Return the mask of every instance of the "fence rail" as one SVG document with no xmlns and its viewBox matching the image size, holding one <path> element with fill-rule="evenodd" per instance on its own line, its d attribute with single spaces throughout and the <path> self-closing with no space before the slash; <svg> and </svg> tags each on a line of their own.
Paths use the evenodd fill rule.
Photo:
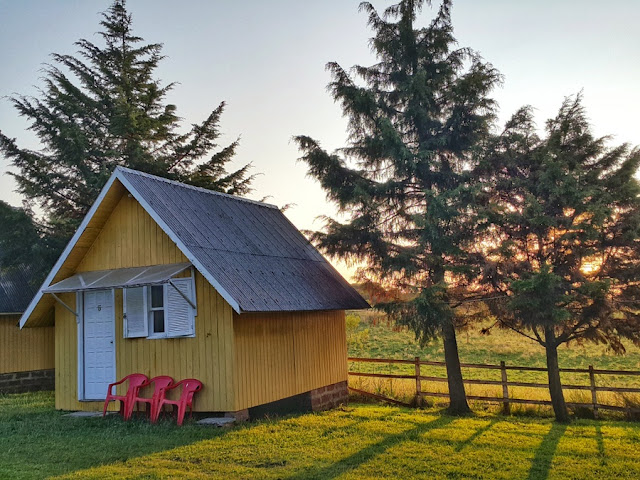
<svg viewBox="0 0 640 480">
<path fill-rule="evenodd" d="M 507 365 L 503 361 L 498 364 L 482 364 L 462 363 L 461 368 L 499 370 L 501 374 L 501 380 L 463 379 L 464 384 L 502 386 L 502 396 L 493 396 L 466 395 L 471 400 L 502 403 L 504 412 L 509 413 L 512 404 L 551 405 L 551 401 L 545 400 L 522 398 L 515 398 L 510 395 L 510 387 L 548 388 L 548 383 L 543 383 L 512 381 L 508 380 L 508 371 L 521 371 L 546 372 L 547 368 L 539 367 L 513 366 Z M 618 411 L 627 413 L 640 412 L 640 408 L 628 406 L 620 406 L 599 403 L 597 392 L 634 393 L 640 393 L 640 388 L 624 387 L 598 386 L 596 382 L 596 375 L 617 375 L 640 376 L 640 371 L 630 370 L 615 370 L 597 369 L 590 365 L 588 368 L 560 368 L 560 373 L 574 373 L 589 374 L 589 385 L 575 385 L 571 384 L 563 385 L 563 390 L 579 390 L 591 392 L 591 402 L 587 403 L 567 402 L 567 406 L 572 407 L 591 408 L 596 418 L 600 409 Z M 348 361 L 354 363 L 373 363 L 393 365 L 411 365 L 415 368 L 413 374 L 384 373 L 353 371 L 348 372 L 349 376 L 356 377 L 415 380 L 416 392 L 416 399 L 420 404 L 424 397 L 449 397 L 448 393 L 423 390 L 423 382 L 448 382 L 446 377 L 429 376 L 421 374 L 421 366 L 427 366 L 446 367 L 445 362 L 423 360 L 416 356 L 413 360 L 374 358 L 349 357 Z M 409 405 L 396 399 L 350 387 L 352 391 L 396 404 Z"/>
</svg>

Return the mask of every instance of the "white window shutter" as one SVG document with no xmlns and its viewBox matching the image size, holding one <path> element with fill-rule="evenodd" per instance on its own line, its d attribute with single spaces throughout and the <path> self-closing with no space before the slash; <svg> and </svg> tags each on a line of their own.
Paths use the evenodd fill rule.
<svg viewBox="0 0 640 480">
<path fill-rule="evenodd" d="M 186 336 L 191 336 L 195 334 L 194 318 L 195 312 L 191 304 L 196 304 L 192 278 L 173 278 L 167 286 L 167 291 L 165 311 L 167 318 L 166 322 L 167 326 L 167 336 L 171 337 Z M 185 297 L 191 300 L 190 304 Z"/>
<path fill-rule="evenodd" d="M 139 338 L 148 336 L 148 325 L 146 299 L 146 289 L 143 287 L 138 287 L 134 288 L 123 288 L 123 310 L 124 326 L 123 330 L 125 338 Z"/>
</svg>

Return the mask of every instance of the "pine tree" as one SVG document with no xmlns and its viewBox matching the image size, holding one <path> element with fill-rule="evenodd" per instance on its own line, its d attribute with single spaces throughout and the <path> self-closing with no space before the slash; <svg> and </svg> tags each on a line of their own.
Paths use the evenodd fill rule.
<svg viewBox="0 0 640 480">
<path fill-rule="evenodd" d="M 6 271 L 10 274 L 16 269 L 24 270 L 27 265 L 34 287 L 40 285 L 46 275 L 48 268 L 55 260 L 59 251 L 64 245 L 52 244 L 50 240 L 52 237 L 43 235 L 43 227 L 33 221 L 33 213 L 27 208 L 16 208 L 4 202 L 0 201 L 0 238 L 0 271 Z"/>
<path fill-rule="evenodd" d="M 345 223 L 327 218 L 326 232 L 313 235 L 314 241 L 330 255 L 363 262 L 362 274 L 369 279 L 402 291 L 397 300 L 376 305 L 397 321 L 412 328 L 422 344 L 440 335 L 443 339 L 450 397 L 450 412 L 463 414 L 469 410 L 462 380 L 455 329 L 458 320 L 454 304 L 472 274 L 465 266 L 470 263 L 460 247 L 468 236 L 466 226 L 469 204 L 467 165 L 477 144 L 487 136 L 495 106 L 488 94 L 500 80 L 499 73 L 469 48 L 456 48 L 450 13 L 451 0 L 444 0 L 428 27 L 414 28 L 419 13 L 426 2 L 422 0 L 404 0 L 379 15 L 369 2 L 359 6 L 368 14 L 370 27 L 375 31 L 370 44 L 379 62 L 372 66 L 354 66 L 353 77 L 336 63 L 327 64 L 333 78 L 329 87 L 334 99 L 341 104 L 344 114 L 349 120 L 349 145 L 333 154 L 326 152 L 317 141 L 305 136 L 295 137 L 311 174 L 348 219 Z"/>
<path fill-rule="evenodd" d="M 640 151 L 624 145 L 607 148 L 607 138 L 593 138 L 579 95 L 565 100 L 556 117 L 548 121 L 544 139 L 537 136 L 530 108 L 523 108 L 512 117 L 502 134 L 489 142 L 476 174 L 483 191 L 477 198 L 485 227 L 482 249 L 485 256 L 483 280 L 497 298 L 488 302 L 502 325 L 539 343 L 546 351 L 549 386 L 555 416 L 558 421 L 569 420 L 561 385 L 557 349 L 563 343 L 588 341 L 605 344 L 618 353 L 624 353 L 623 338 L 640 345 L 640 187 L 634 176 L 640 163 Z"/>
<path fill-rule="evenodd" d="M 238 141 L 218 150 L 219 122 L 225 106 L 222 102 L 201 124 L 195 124 L 186 132 L 180 132 L 180 121 L 174 105 L 163 103 L 173 84 L 163 85 L 153 76 L 162 57 L 162 44 L 147 44 L 133 33 L 131 15 L 127 12 L 125 0 L 115 0 L 101 20 L 103 45 L 97 45 L 83 38 L 75 44 L 79 49 L 77 56 L 53 54 L 53 64 L 46 68 L 43 88 L 39 98 L 16 96 L 12 101 L 19 114 L 31 121 L 30 129 L 37 134 L 43 148 L 37 151 L 20 148 L 17 143 L 0 132 L 0 150 L 19 171 L 15 175 L 20 193 L 43 208 L 49 224 L 64 243 L 73 233 L 116 166 L 120 165 L 223 192 L 242 195 L 249 191 L 252 178 L 248 173 L 249 164 L 233 172 L 227 172 L 227 165 L 234 155 Z"/>
</svg>

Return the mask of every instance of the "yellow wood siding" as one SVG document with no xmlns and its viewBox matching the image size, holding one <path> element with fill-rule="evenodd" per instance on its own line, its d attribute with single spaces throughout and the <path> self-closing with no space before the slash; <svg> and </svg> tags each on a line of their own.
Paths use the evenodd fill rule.
<svg viewBox="0 0 640 480">
<path fill-rule="evenodd" d="M 236 403 L 235 410 L 240 410 L 284 398 L 347 379 L 347 359 L 344 311 L 317 312 L 269 313 L 234 315 L 234 330 L 236 362 L 235 377 L 236 381 L 235 390 Z"/>
<path fill-rule="evenodd" d="M 54 332 L 53 327 L 44 327 L 20 330 L 18 326 L 20 315 L 0 315 L 0 374 L 5 373 L 49 369 L 54 369 Z"/>
<path fill-rule="evenodd" d="M 196 320 L 196 338 L 151 340 L 123 338 L 122 291 L 116 289 L 116 377 L 121 378 L 130 373 L 139 372 L 149 376 L 162 375 L 172 375 L 176 380 L 191 377 L 197 378 L 204 383 L 204 388 L 196 397 L 194 408 L 199 411 L 232 411 L 234 406 L 233 371 L 234 348 L 233 343 L 233 316 L 231 307 L 200 274 L 196 272 L 196 290 L 198 313 Z M 177 247 L 136 201 L 124 194 L 82 260 L 78 264 L 76 272 L 182 262 L 187 260 Z M 77 397 L 77 327 L 75 317 L 60 305 L 56 305 L 56 408 L 74 410 L 93 410 L 101 408 L 101 404 L 94 402 L 78 402 Z M 69 305 L 75 306 L 75 295 L 65 295 L 66 301 Z"/>
</svg>

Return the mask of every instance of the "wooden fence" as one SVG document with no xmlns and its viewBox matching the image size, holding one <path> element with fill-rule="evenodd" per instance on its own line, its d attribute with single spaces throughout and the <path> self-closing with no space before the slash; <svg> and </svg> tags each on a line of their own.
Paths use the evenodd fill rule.
<svg viewBox="0 0 640 480">
<path fill-rule="evenodd" d="M 502 386 L 502 396 L 498 397 L 473 395 L 467 395 L 468 400 L 472 400 L 502 403 L 504 413 L 509 413 L 511 404 L 551 405 L 551 401 L 526 398 L 515 398 L 510 395 L 509 387 L 549 388 L 547 383 L 538 383 L 514 381 L 508 381 L 508 371 L 516 371 L 547 372 L 547 368 L 539 367 L 509 366 L 503 360 L 499 365 L 493 364 L 475 364 L 461 363 L 462 368 L 476 369 L 499 370 L 501 374 L 501 380 L 463 379 L 464 383 L 470 385 Z M 622 370 L 608 370 L 596 369 L 590 365 L 587 369 L 571 368 L 560 368 L 560 373 L 569 372 L 589 375 L 589 385 L 563 385 L 563 390 L 574 390 L 591 391 L 591 402 L 587 403 L 566 402 L 568 407 L 590 408 L 597 419 L 599 409 L 606 410 L 622 411 L 628 414 L 640 412 L 640 408 L 598 403 L 598 392 L 630 393 L 635 394 L 640 393 L 640 388 L 603 386 L 597 386 L 596 381 L 596 375 L 619 375 L 640 376 L 640 371 Z M 447 377 L 426 376 L 421 374 L 421 366 L 427 366 L 446 367 L 445 363 L 441 362 L 421 360 L 419 356 L 412 360 L 349 357 L 349 363 L 368 363 L 408 365 L 413 365 L 413 374 L 363 372 L 350 370 L 348 374 L 352 377 L 362 377 L 392 379 L 406 379 L 415 381 L 415 391 L 416 399 L 420 402 L 425 397 L 449 397 L 448 393 L 423 390 L 423 382 L 447 382 Z M 372 397 L 395 404 L 410 406 L 408 404 L 392 398 L 355 388 L 349 387 L 354 392 Z"/>
</svg>

